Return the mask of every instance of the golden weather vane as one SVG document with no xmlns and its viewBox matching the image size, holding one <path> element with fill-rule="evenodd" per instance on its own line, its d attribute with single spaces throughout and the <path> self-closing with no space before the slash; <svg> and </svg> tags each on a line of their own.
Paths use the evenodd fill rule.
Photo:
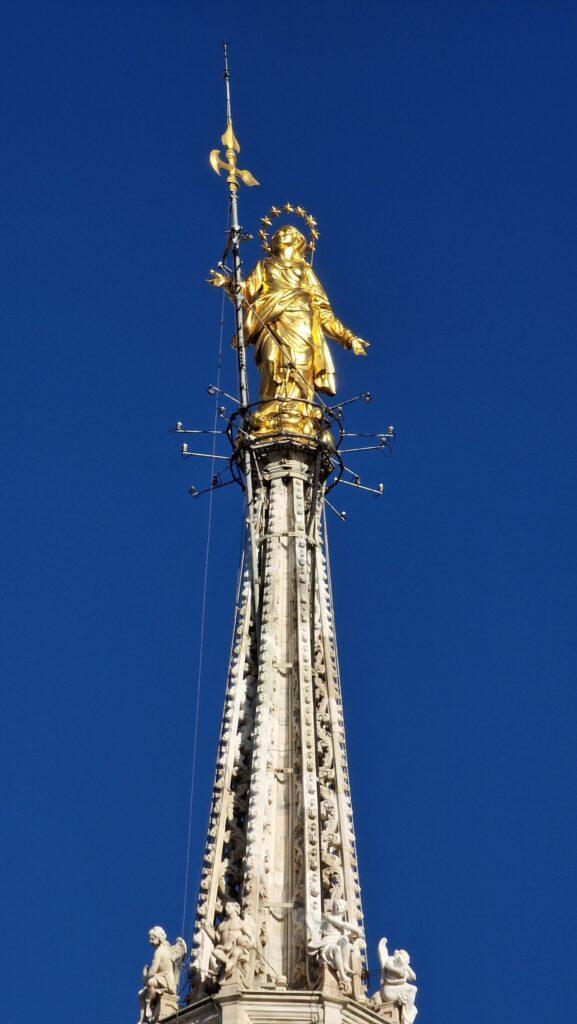
<svg viewBox="0 0 577 1024">
<path fill-rule="evenodd" d="M 221 169 L 227 171 L 227 183 L 232 194 L 236 193 L 238 186 L 237 176 L 247 186 L 256 186 L 260 184 L 248 170 L 243 170 L 237 167 L 237 155 L 240 151 L 240 145 L 234 134 L 232 119 L 232 112 L 230 90 L 230 74 L 228 60 L 228 45 L 225 41 L 223 45 L 224 57 L 224 73 L 226 96 L 226 111 L 227 127 L 220 140 L 225 149 L 226 161 L 221 160 L 220 149 L 214 149 L 210 152 L 209 159 L 212 168 L 219 176 Z"/>
<path fill-rule="evenodd" d="M 221 169 L 228 172 L 227 181 L 231 187 L 238 187 L 237 175 L 246 186 L 256 186 L 260 184 L 248 170 L 243 170 L 237 167 L 237 155 L 240 151 L 240 146 L 234 134 L 232 120 L 229 120 L 221 141 L 225 148 L 227 163 L 221 159 L 219 149 L 212 150 L 209 157 L 210 163 L 214 171 L 220 175 Z"/>
</svg>

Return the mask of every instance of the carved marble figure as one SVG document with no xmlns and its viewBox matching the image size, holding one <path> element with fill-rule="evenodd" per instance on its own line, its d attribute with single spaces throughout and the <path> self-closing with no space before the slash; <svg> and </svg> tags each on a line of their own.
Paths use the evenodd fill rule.
<svg viewBox="0 0 577 1024">
<path fill-rule="evenodd" d="M 321 923 L 320 935 L 310 943 L 310 950 L 317 955 L 320 961 L 332 969 L 336 974 L 340 985 L 347 988 L 354 973 L 353 957 L 356 938 L 362 935 L 362 928 L 345 919 L 345 914 L 348 908 L 348 902 L 343 899 L 333 899 L 330 912 L 326 912 Z"/>
<path fill-rule="evenodd" d="M 149 943 L 155 949 L 151 965 L 143 968 L 143 977 L 144 985 L 138 994 L 140 1009 L 139 1024 L 149 1021 L 155 1022 L 170 1014 L 178 1006 L 178 984 L 181 965 L 187 951 L 186 943 L 180 936 L 172 946 L 168 941 L 166 933 L 162 927 L 156 926 L 149 930 Z M 162 999 L 165 995 L 170 997 L 167 1008 L 169 1012 L 163 1013 L 161 1005 Z"/>
<path fill-rule="evenodd" d="M 393 954 L 389 954 L 387 946 L 387 938 L 382 938 L 379 944 L 378 951 L 379 964 L 381 969 L 381 984 L 380 995 L 382 1003 L 393 1003 L 401 1007 L 401 1017 L 404 1024 L 413 1024 L 418 1012 L 415 1003 L 417 988 L 412 982 L 416 981 L 416 976 L 410 965 L 410 957 L 406 950 L 395 950 Z"/>
<path fill-rule="evenodd" d="M 224 911 L 224 917 L 216 929 L 213 929 L 204 922 L 203 927 L 214 946 L 210 953 L 207 966 L 208 972 L 214 975 L 220 974 L 220 981 L 231 980 L 236 973 L 242 973 L 248 961 L 250 951 L 255 948 L 256 938 L 256 931 L 254 923 L 249 915 L 242 915 L 239 904 L 234 901 L 230 901 L 225 904 Z"/>
</svg>

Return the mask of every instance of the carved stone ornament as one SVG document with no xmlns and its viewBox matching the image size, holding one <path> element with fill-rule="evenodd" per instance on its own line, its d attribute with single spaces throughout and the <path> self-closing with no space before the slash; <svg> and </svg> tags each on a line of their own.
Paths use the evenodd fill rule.
<svg viewBox="0 0 577 1024">
<path fill-rule="evenodd" d="M 143 968 L 143 985 L 138 994 L 140 1009 L 139 1024 L 146 1022 L 156 1023 L 163 1020 L 176 1012 L 178 1008 L 178 983 L 182 963 L 187 951 L 186 943 L 180 936 L 172 946 L 168 941 L 166 933 L 162 927 L 156 926 L 149 931 L 149 943 L 155 949 L 151 965 Z"/>
<path fill-rule="evenodd" d="M 193 937 L 193 952 L 191 956 L 189 971 L 189 982 L 190 986 L 189 1001 L 200 996 L 203 992 L 212 991 L 216 986 L 217 970 L 213 954 L 215 944 L 202 926 Z"/>
<path fill-rule="evenodd" d="M 204 924 L 205 939 L 198 944 L 197 962 L 196 966 L 199 973 L 206 980 L 211 978 L 219 982 L 235 982 L 239 984 L 244 983 L 250 952 L 256 948 L 256 930 L 254 922 L 248 914 L 242 915 L 239 904 L 234 901 L 225 903 L 223 919 L 215 930 Z"/>
<path fill-rule="evenodd" d="M 315 494 L 315 450 L 289 439 L 261 443 L 258 455 L 259 485 L 255 492 L 256 543 L 259 551 L 259 616 L 255 626 L 250 575 L 245 568 L 240 578 L 232 648 L 190 964 L 189 1004 L 234 985 L 247 989 L 272 989 L 281 986 L 296 990 L 347 992 L 354 1000 L 365 1000 L 365 946 L 330 582 L 322 537 L 323 487 Z M 347 900 L 336 924 L 330 922 L 335 900 Z"/>
<path fill-rule="evenodd" d="M 416 976 L 410 965 L 410 955 L 404 950 L 396 950 L 390 955 L 387 946 L 387 938 L 382 938 L 379 944 L 378 951 L 379 964 L 381 971 L 381 985 L 380 990 L 374 998 L 375 1009 L 383 1018 L 396 1024 L 413 1024 L 418 1012 L 415 1002 L 418 989 L 412 982 L 416 982 Z"/>
<path fill-rule="evenodd" d="M 340 990 L 350 991 L 353 976 L 357 968 L 357 958 L 355 948 L 358 937 L 362 935 L 362 928 L 344 918 L 348 907 L 347 901 L 342 899 L 333 899 L 329 912 L 325 912 L 317 935 L 310 938 L 309 949 L 320 964 L 330 968 L 336 976 Z"/>
</svg>

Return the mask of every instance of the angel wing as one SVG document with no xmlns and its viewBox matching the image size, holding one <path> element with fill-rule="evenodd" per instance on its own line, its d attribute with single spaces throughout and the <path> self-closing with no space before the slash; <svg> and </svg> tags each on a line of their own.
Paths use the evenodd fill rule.
<svg viewBox="0 0 577 1024">
<path fill-rule="evenodd" d="M 387 944 L 388 941 L 386 937 L 383 937 L 380 941 L 378 947 L 378 955 L 379 965 L 382 971 L 385 966 L 387 960 L 389 955 Z"/>
<path fill-rule="evenodd" d="M 256 926 L 254 920 L 251 915 L 247 913 L 243 917 L 243 922 L 250 934 L 249 935 L 250 941 L 254 943 L 256 942 L 256 937 L 257 931 Z"/>
<path fill-rule="evenodd" d="M 204 929 L 201 927 L 194 937 L 195 952 L 191 954 L 191 976 L 197 977 L 201 982 L 205 982 L 210 974 L 210 959 L 214 949 L 214 943 L 212 939 Z"/>
<path fill-rule="evenodd" d="M 323 918 L 310 915 L 307 916 L 307 945 L 310 953 L 316 953 L 320 948 L 322 944 L 323 932 Z"/>
<path fill-rule="evenodd" d="M 182 937 L 178 937 L 173 945 L 169 946 L 169 952 L 173 967 L 174 976 L 176 985 L 178 985 L 182 963 L 187 953 L 187 945 Z"/>
</svg>

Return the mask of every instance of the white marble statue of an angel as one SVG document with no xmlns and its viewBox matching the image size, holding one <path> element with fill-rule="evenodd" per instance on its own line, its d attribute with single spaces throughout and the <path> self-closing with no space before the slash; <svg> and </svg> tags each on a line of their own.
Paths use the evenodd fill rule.
<svg viewBox="0 0 577 1024">
<path fill-rule="evenodd" d="M 387 946 L 387 938 L 382 938 L 378 947 L 378 956 L 381 973 L 381 985 L 380 994 L 382 1002 L 394 1003 L 401 1007 L 403 1024 L 413 1024 L 418 1012 L 415 1003 L 417 988 L 412 982 L 416 981 L 416 976 L 410 965 L 410 957 L 406 950 L 396 950 L 390 955 Z"/>
<path fill-rule="evenodd" d="M 149 930 L 149 943 L 155 949 L 151 965 L 143 967 L 143 980 L 144 984 L 138 995 L 141 1014 L 138 1024 L 158 1019 L 157 1010 L 158 999 L 165 993 L 176 998 L 181 965 L 187 951 L 187 945 L 180 936 L 172 946 L 168 941 L 166 933 L 162 927 L 156 926 Z"/>
<path fill-rule="evenodd" d="M 329 912 L 325 911 L 317 935 L 311 934 L 309 945 L 309 952 L 317 955 L 320 961 L 334 970 L 341 985 L 347 987 L 353 974 L 353 955 L 355 939 L 362 934 L 362 929 L 358 925 L 346 920 L 345 915 L 348 908 L 347 900 L 340 899 L 333 899 Z"/>
</svg>

